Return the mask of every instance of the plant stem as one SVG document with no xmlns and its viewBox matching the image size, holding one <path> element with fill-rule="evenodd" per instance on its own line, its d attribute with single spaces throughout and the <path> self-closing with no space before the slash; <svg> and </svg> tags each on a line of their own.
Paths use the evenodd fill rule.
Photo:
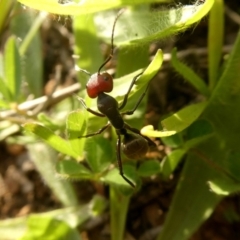
<svg viewBox="0 0 240 240">
<path fill-rule="evenodd" d="M 126 217 L 128 209 L 130 199 L 131 195 L 127 196 L 122 194 L 118 189 L 113 186 L 110 186 L 110 197 L 111 225 L 111 239 L 114 240 L 122 240 L 124 235 L 126 221 Z"/>
</svg>

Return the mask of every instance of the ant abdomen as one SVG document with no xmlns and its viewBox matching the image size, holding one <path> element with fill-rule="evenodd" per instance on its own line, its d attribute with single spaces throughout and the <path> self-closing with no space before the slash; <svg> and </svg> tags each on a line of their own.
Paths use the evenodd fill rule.
<svg viewBox="0 0 240 240">
<path fill-rule="evenodd" d="M 126 133 L 128 134 L 124 134 L 123 142 L 121 147 L 123 152 L 128 158 L 133 159 L 138 159 L 143 158 L 146 154 L 148 150 L 149 146 L 148 141 L 139 135 L 130 133 Z"/>
</svg>

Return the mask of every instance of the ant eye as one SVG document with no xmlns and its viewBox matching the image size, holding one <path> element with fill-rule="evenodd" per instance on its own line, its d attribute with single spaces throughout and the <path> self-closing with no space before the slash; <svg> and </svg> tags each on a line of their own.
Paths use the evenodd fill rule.
<svg viewBox="0 0 240 240">
<path fill-rule="evenodd" d="M 103 76 L 104 81 L 108 81 L 109 79 L 110 78 L 106 75 Z"/>
<path fill-rule="evenodd" d="M 113 88 L 113 81 L 112 76 L 108 73 L 106 72 L 98 76 L 98 82 L 99 92 L 111 92 Z"/>
</svg>

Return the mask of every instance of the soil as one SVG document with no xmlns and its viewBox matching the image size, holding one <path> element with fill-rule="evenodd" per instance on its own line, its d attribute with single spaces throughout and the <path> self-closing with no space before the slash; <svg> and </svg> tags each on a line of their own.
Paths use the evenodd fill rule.
<svg viewBox="0 0 240 240">
<path fill-rule="evenodd" d="M 3 140 L 0 144 L 0 219 L 14 218 L 32 213 L 38 213 L 60 208 L 61 204 L 43 181 L 27 154 L 25 147 L 17 144 L 10 144 Z M 164 182 L 161 178 L 145 179 L 142 189 L 132 199 L 127 218 L 126 239 L 152 240 L 157 236 L 166 217 L 182 166 L 179 166 L 170 180 Z M 66 86 L 74 82 L 74 77 L 71 70 L 72 66 L 72 42 L 71 19 L 53 17 L 46 26 L 42 28 L 42 34 L 43 48 L 45 53 L 44 58 L 44 75 L 47 80 L 43 93 L 50 93 L 54 80 L 54 72 L 57 64 L 62 66 L 61 85 Z M 153 80 L 150 88 L 147 112 L 145 122 L 156 126 L 161 118 L 168 113 L 176 111 L 188 104 L 195 101 L 198 96 L 195 90 L 171 69 L 167 60 L 157 77 Z M 163 48 L 164 52 L 168 52 L 175 45 L 183 55 L 184 62 L 189 63 L 207 82 L 207 52 L 206 48 L 207 40 L 207 16 L 193 28 L 168 41 L 152 46 L 152 50 L 158 47 Z M 191 240 L 235 240 L 240 239 L 239 219 L 235 221 L 228 221 L 225 215 L 227 209 L 232 209 L 239 217 L 240 213 L 240 199 L 238 194 L 223 199 L 210 217 L 191 238 Z M 109 239 L 109 218 L 107 212 L 107 217 L 98 225 L 84 230 L 82 234 L 83 239 L 96 240 Z M 227 10 L 225 26 L 225 45 L 233 45 L 240 24 L 232 19 L 232 13 Z M 95 193 L 101 190 L 90 182 L 74 182 L 73 184 L 82 202 L 87 202 Z M 158 139 L 159 146 L 159 160 L 161 160 L 168 150 Z M 228 7 L 233 10 L 240 9 L 240 1 L 228 1 Z M 101 194 L 108 198 L 108 187 L 102 185 Z"/>
</svg>

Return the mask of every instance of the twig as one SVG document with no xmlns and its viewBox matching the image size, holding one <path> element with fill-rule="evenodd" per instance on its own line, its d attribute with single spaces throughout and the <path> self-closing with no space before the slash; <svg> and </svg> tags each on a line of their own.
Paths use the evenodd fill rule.
<svg viewBox="0 0 240 240">
<path fill-rule="evenodd" d="M 239 25 L 240 25 L 240 15 L 238 14 L 227 6 L 225 6 L 225 11 L 227 15 L 231 20 Z"/>
<path fill-rule="evenodd" d="M 24 102 L 18 105 L 17 109 L 13 109 L 0 112 L 0 120 L 3 120 L 9 117 L 13 116 L 22 112 L 23 113 L 36 107 L 40 104 L 42 104 L 48 101 L 48 102 L 48 103 L 45 107 L 50 106 L 48 105 L 53 105 L 70 96 L 74 93 L 79 91 L 80 89 L 80 84 L 78 83 L 76 83 L 72 85 L 63 89 L 58 90 L 54 92 L 52 96 L 50 101 L 49 102 L 47 96 L 43 96 L 39 98 L 34 99 L 29 101 Z"/>
</svg>

